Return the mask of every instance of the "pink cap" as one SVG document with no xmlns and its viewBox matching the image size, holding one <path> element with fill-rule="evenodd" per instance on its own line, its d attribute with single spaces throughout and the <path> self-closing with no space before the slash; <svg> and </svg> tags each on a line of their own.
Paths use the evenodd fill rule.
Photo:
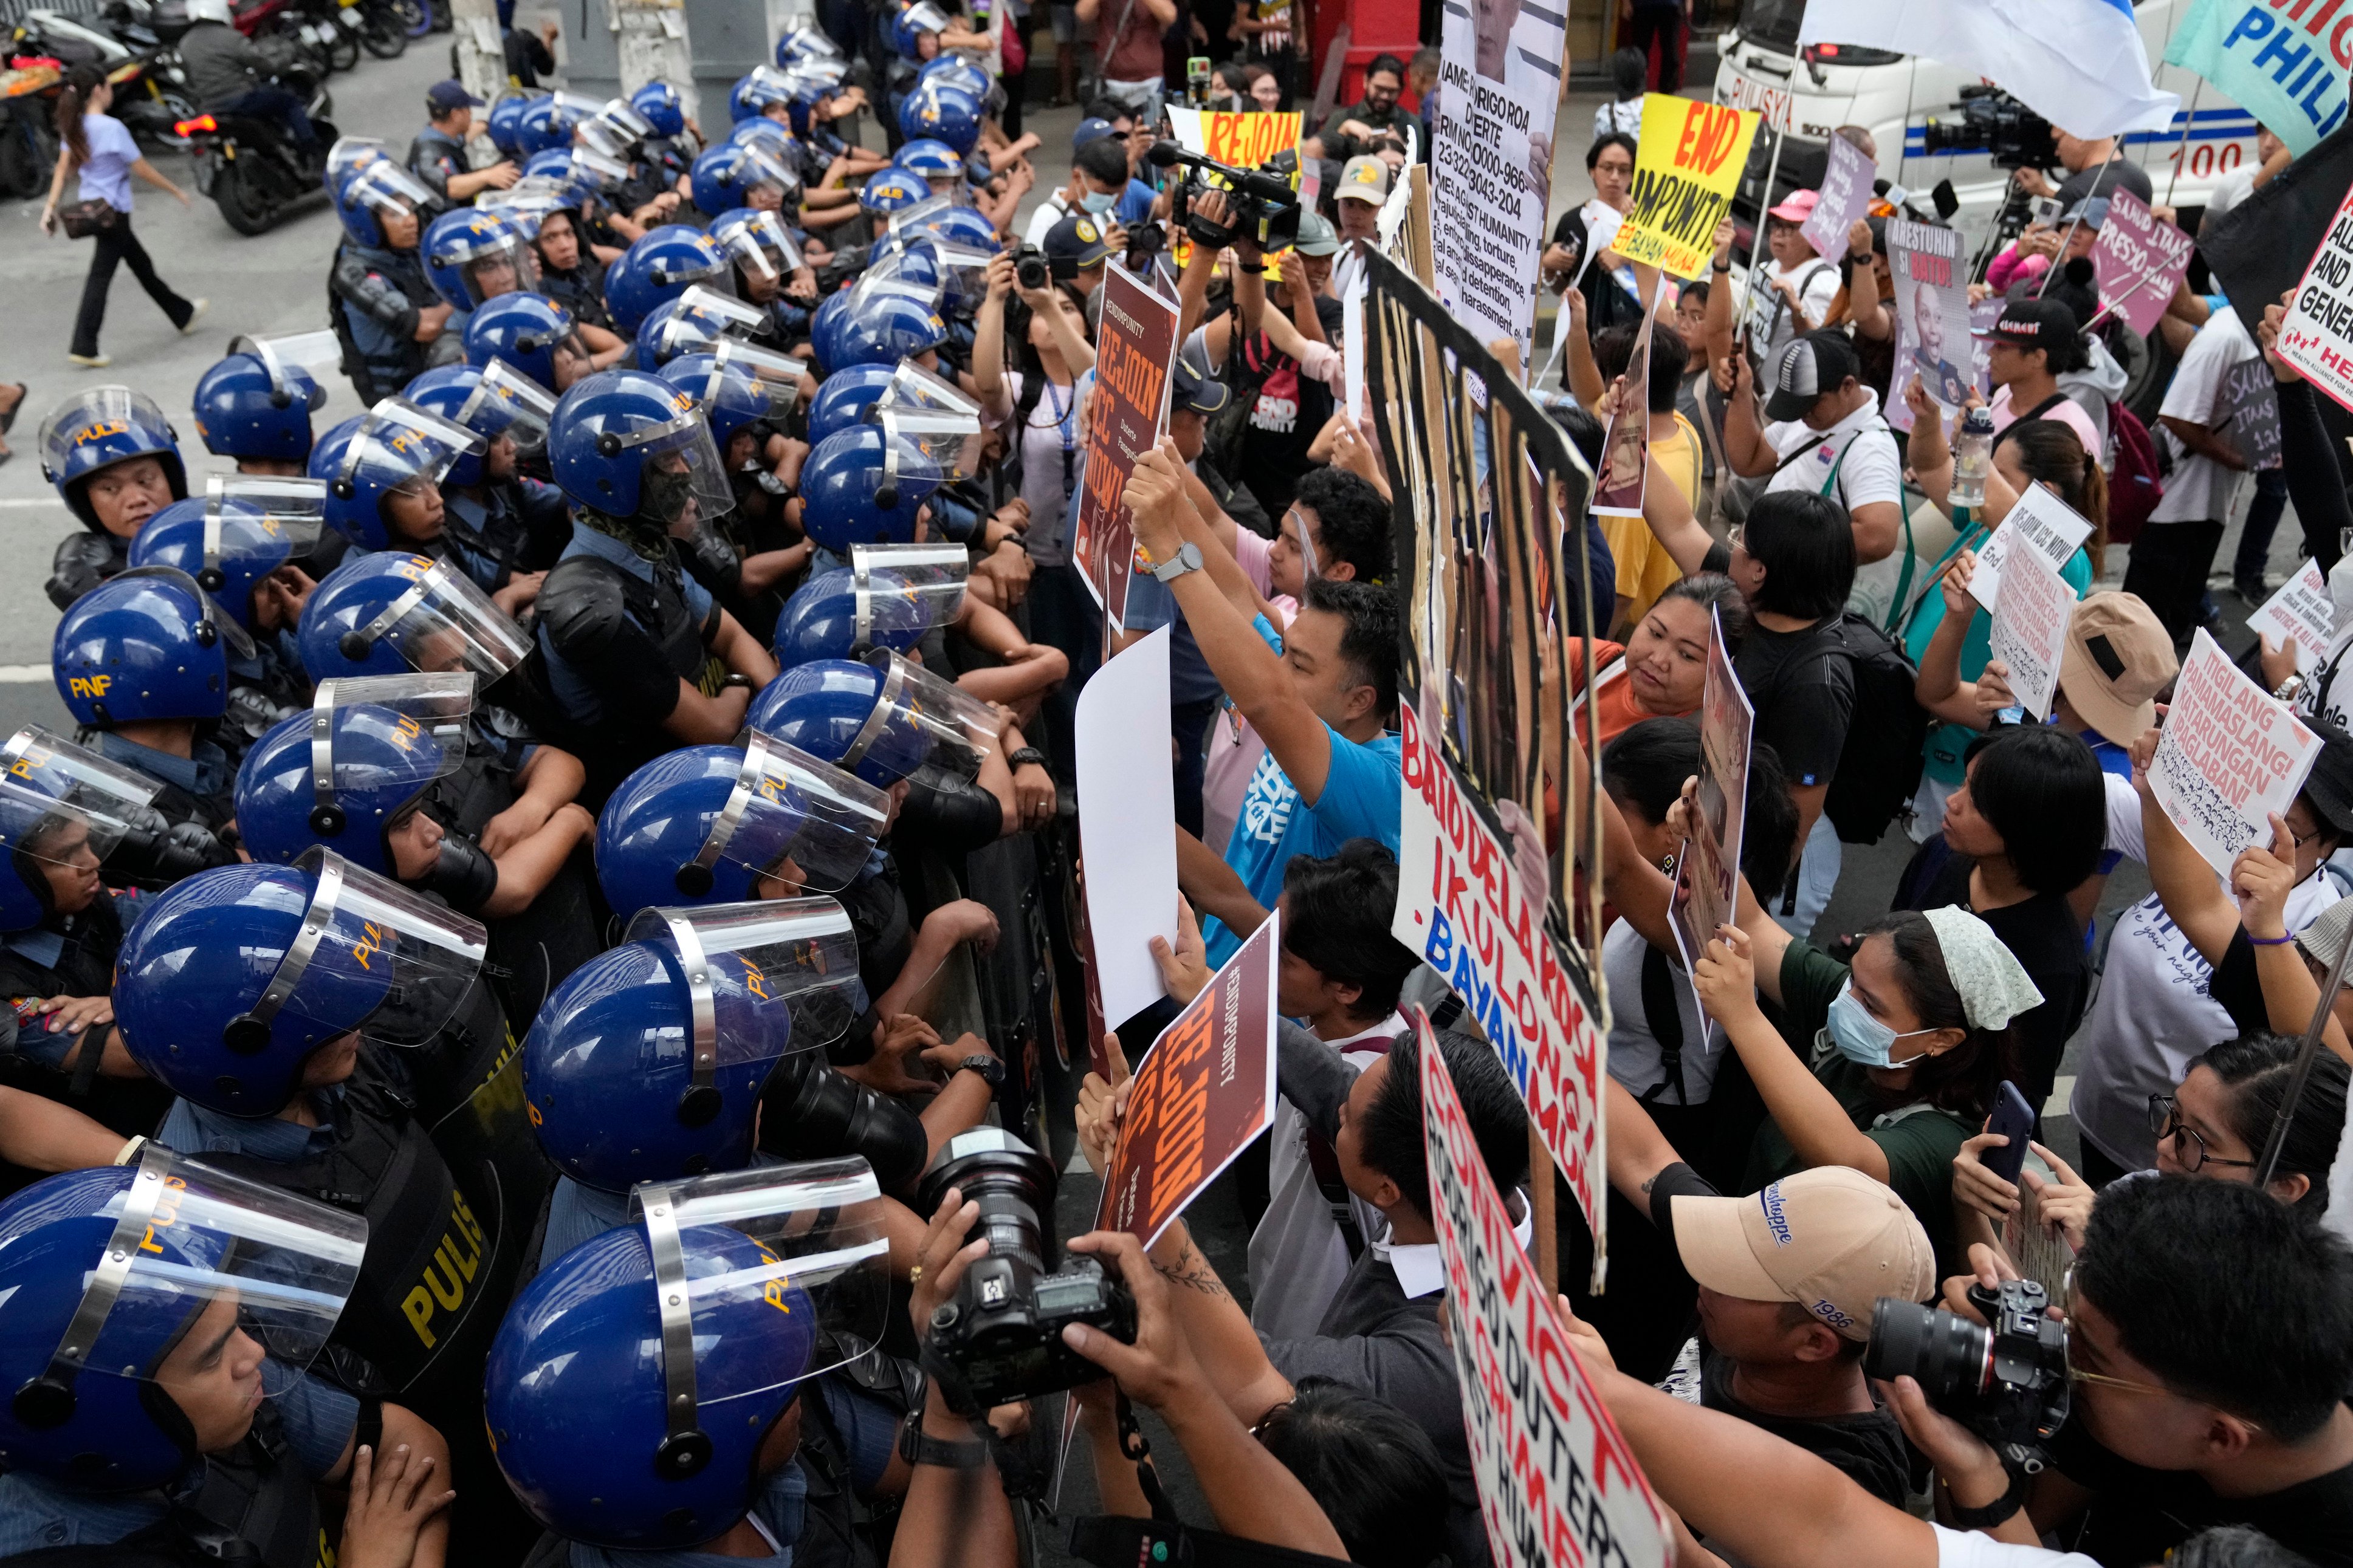
<svg viewBox="0 0 2353 1568">
<path fill-rule="evenodd" d="M 1810 216 L 1819 200 L 1818 190 L 1806 189 L 1793 192 L 1783 203 L 1769 209 L 1769 216 L 1794 223 L 1802 223 Z"/>
</svg>

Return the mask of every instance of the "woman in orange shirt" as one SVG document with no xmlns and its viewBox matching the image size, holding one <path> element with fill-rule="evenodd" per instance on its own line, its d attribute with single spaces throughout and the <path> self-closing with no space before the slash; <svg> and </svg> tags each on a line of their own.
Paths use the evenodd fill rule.
<svg viewBox="0 0 2353 1568">
<path fill-rule="evenodd" d="M 1575 692 L 1572 710 L 1580 742 L 1599 750 L 1625 730 L 1648 718 L 1692 715 L 1700 705 L 1707 662 L 1711 614 L 1721 616 L 1728 649 L 1736 649 L 1748 623 L 1745 600 L 1728 576 L 1703 572 L 1679 580 L 1669 587 L 1635 626 L 1626 645 L 1597 641 L 1595 701 L 1590 709 L 1582 700 L 1583 666 L 1581 638 L 1567 643 L 1567 657 Z"/>
</svg>

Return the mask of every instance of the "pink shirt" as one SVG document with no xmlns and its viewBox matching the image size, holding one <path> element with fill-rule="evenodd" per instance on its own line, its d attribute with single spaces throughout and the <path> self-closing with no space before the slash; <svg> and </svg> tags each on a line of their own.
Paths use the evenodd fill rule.
<svg viewBox="0 0 2353 1568">
<path fill-rule="evenodd" d="M 2077 434 L 2088 454 L 2105 467 L 2105 456 L 2099 433 L 2088 416 L 2073 399 L 2063 395 L 2041 416 L 2065 424 Z M 1999 388 L 1989 409 L 1998 433 L 2015 421 L 2022 412 L 2012 407 L 2010 387 Z"/>
</svg>

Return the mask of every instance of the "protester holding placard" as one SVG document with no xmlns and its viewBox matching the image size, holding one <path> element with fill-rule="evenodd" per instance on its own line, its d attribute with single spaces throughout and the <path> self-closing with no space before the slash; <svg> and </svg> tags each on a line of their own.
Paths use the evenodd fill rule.
<svg viewBox="0 0 2353 1568">
<path fill-rule="evenodd" d="M 1841 280 L 1837 258 L 1822 258 L 1805 233 L 1820 198 L 1817 191 L 1800 189 L 1767 212 L 1766 243 L 1773 262 L 1758 276 L 1751 276 L 1745 341 L 1760 363 L 1769 364 L 1791 340 L 1825 324 Z"/>
<path fill-rule="evenodd" d="M 2201 621 L 2200 598 L 2247 463 L 2214 425 L 2227 413 L 2221 406 L 2221 383 L 2228 365 L 2253 355 L 2256 347 L 2234 310 L 2221 309 L 2210 316 L 2179 363 L 2160 409 L 2161 436 L 2175 459 L 2163 496 L 2134 546 L 2124 585 L 2149 604 L 2180 644 Z"/>
<path fill-rule="evenodd" d="M 1599 136 L 1587 150 L 1584 162 L 1596 193 L 1586 204 L 1564 213 L 1556 223 L 1541 265 L 1556 288 L 1575 286 L 1585 294 L 1587 331 L 1595 335 L 1611 328 L 1639 322 L 1644 310 L 1641 287 L 1633 267 L 1609 247 L 1631 204 L 1631 188 L 1638 147 L 1635 136 L 1614 132 Z"/>
</svg>

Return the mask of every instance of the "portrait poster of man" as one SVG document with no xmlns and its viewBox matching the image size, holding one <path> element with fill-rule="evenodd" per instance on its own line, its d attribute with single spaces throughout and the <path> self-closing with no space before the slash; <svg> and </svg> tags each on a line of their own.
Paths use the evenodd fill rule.
<svg viewBox="0 0 2353 1568">
<path fill-rule="evenodd" d="M 1596 489 L 1591 510 L 1599 514 L 1638 516 L 1641 514 L 1648 463 L 1649 382 L 1651 337 L 1657 318 L 1659 303 L 1670 291 L 1662 289 L 1646 316 L 1631 352 L 1603 445 L 1603 458 L 1596 476 Z"/>
<path fill-rule="evenodd" d="M 1442 39 L 1442 89 L 1431 151 L 1435 277 L 1440 300 L 1486 343 L 1507 338 L 1516 343 L 1523 368 L 1532 363 L 1535 278 L 1545 237 L 1565 38 L 1562 10 L 1513 0 L 1473 0 L 1445 9 Z"/>
</svg>

